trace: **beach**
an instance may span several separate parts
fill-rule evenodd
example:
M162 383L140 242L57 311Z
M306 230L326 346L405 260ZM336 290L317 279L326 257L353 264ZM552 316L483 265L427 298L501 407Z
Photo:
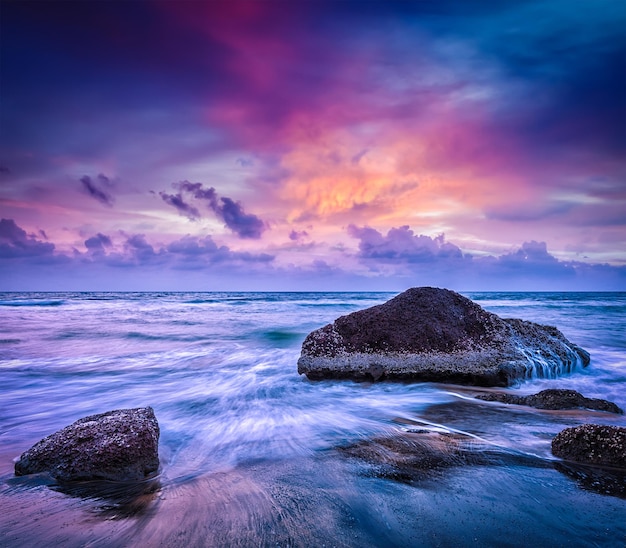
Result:
M342 315L387 301L393 293L0 293L0 495L0 546L453 546L623 546L626 541L626 501L561 468L549 449L552 438L563 428L585 423L626 426L625 416L586 410L549 411L476 400L474 396L494 389L431 383L310 381L296 372L301 345L307 334ZM160 424L160 473L138 493L114 486L100 497L64 492L43 476L14 477L14 460L40 439L84 416L108 410L152 406ZM555 379L532 378L507 390L524 396L548 388L569 388L592 398L605 398L626 409L626 293L463 293L492 313L557 326L567 338L591 353L591 365ZM367 462L346 455L340 449L362 441L422 429L469 436L494 459L433 470L418 477L394 478Z

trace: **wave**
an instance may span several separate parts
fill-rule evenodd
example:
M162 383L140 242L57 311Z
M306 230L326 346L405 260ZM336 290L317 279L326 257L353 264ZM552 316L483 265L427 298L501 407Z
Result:
M43 300L45 301L37 300L16 300L14 301L0 301L0 306L13 307L55 307L64 305L67 302L64 300Z
M132 331L125 334L124 337L128 339L135 339L157 341L159 341L193 342L206 341L209 339L205 336L183 335L169 334L171 335L159 335Z
M273 329L271 330L263 331L259 333L261 339L269 342L277 346L289 346L299 342L304 339L305 335L304 333L289 331L287 330Z

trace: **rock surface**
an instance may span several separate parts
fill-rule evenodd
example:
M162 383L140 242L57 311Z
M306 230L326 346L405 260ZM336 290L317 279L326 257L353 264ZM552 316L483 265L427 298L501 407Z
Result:
M96 480L100 479L118 481L141 480L158 469L159 465L158 452L159 428L157 420L151 407L116 410L83 418L43 439L21 455L19 460L15 465L15 474L19 476L35 473L47 472L60 482L80 480Z
M574 427L567 428L559 433L552 441L552 453L556 456L568 461L585 464L614 467L626 469L626 428L615 426L586 424Z
M589 353L567 340L557 328L516 319L505 319L488 312L472 301L450 290L427 287L410 289L383 304L340 317L336 321L309 334L304 341L297 371L313 380L329 378L378 381L383 379L446 382L486 386L507 386L519 380L533 376L550 377L569 372L579 365L589 365Z
M623 414L623 410L614 403L603 399L587 398L578 392L573 390L561 389L547 389L533 395L521 396L512 394L502 393L496 393L482 394L475 397L484 401L494 401L508 404L525 405L540 409L553 410L578 409L586 409L609 412L619 414Z

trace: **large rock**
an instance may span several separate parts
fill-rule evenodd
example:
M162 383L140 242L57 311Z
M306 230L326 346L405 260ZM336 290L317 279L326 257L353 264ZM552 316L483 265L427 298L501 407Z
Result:
M21 455L20 459L15 465L15 474L19 476L34 473L47 472L59 481L90 480L99 479L119 481L141 480L157 470L159 466L158 452L159 428L152 407L116 410L83 418L43 439Z
M540 409L553 410L578 409L587 409L607 412L619 414L623 414L623 410L614 403L603 399L587 398L575 390L561 389L546 389L536 394L524 396L505 393L496 393L482 394L475 397L484 401L494 401L509 404L524 405Z
M615 426L586 424L574 427L567 428L556 435L552 442L552 453L556 456L568 461L585 464L614 467L626 469L626 428Z
M383 304L340 317L336 321L309 334L304 341L297 371L313 380L329 378L347 378L357 380L378 380L385 379L447 382L487 386L507 386L518 380L534 376L552 377L589 364L589 353L566 339L558 329L518 319L503 319L457 293L444 289L424 287L410 289Z

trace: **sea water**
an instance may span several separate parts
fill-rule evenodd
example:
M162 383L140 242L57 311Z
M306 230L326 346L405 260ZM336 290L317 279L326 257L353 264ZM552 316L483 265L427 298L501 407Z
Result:
M0 508L0 546L132 546L449 546L458 545L623 546L626 542L626 502L558 471L550 451L550 439L563 428L587 422L626 426L624 416L588 411L547 412L474 400L480 389L432 383L356 383L348 381L310 381L298 375L296 364L305 335L343 315L387 301L393 293L0 293ZM42 478L14 478L13 460L41 438L84 416L114 409L144 406L154 408L161 429L160 452L161 467L156 486L127 506L61 491ZM607 398L626 410L626 293L467 293L479 305L503 317L516 317L558 327L569 339L591 352L591 365L559 379L530 379L510 389L517 394L530 394L546 388L573 388L588 397ZM366 463L348 459L336 449L363 440L405 431L410 426L467 434L506 454L527 456L535 464L528 466L505 461L499 466L458 466L416 482L404 483L381 477Z

